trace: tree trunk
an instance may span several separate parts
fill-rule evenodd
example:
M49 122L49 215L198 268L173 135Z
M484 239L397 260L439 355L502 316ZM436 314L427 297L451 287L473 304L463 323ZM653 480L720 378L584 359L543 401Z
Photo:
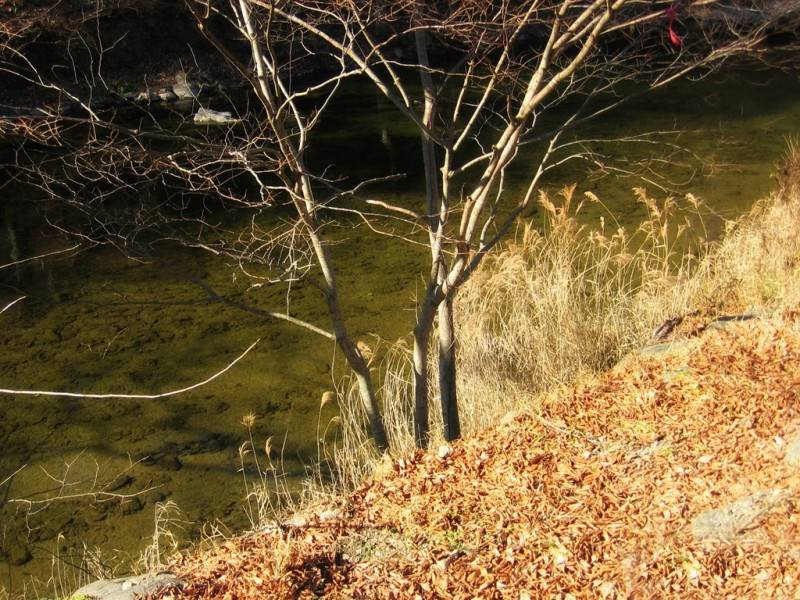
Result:
M429 441L430 433L428 403L429 392L428 371L428 359L430 336L432 330L435 307L431 297L432 291L429 287L413 333L414 340L413 355L414 379L414 435L415 443L418 448L427 448Z
M454 327L453 306L453 300L450 296L438 306L438 357L440 400L444 436L447 441L452 441L459 438L461 434L457 398L456 369L456 343Z
M338 341L345 354L348 364L354 373L358 383L360 396L365 407L370 429L375 445L379 452L384 453L389 449L385 427L378 403L373 381L368 365L350 339Z
M360 395L368 418L372 437L377 448L381 453L388 451L388 443L384 425L369 367L348 332L341 309L339 300L337 279L328 247L323 244L319 234L319 224L314 214L299 201L294 202L303 219L325 282L324 292L335 338L358 382ZM309 207L314 208L313 195L309 181L303 178L303 195Z
M346 325L340 309L337 285L335 274L328 250L321 242L316 231L310 226L308 232L327 285L325 292L328 309L337 343L345 356L348 364L354 373L358 382L360 395L366 411L372 436L378 450L382 453L388 451L388 443L386 433L369 367L347 331Z

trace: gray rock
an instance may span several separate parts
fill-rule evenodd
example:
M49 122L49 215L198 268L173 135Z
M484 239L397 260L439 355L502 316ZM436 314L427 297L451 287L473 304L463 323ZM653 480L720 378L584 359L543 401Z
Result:
M201 125L219 125L232 124L237 122L237 120L233 118L231 113L227 111L215 111L201 107L194 116L194 123Z
M342 511L334 508L321 511L318 516L320 521L324 523L341 520L343 517Z
M791 466L800 466L800 433L798 433L789 442L784 461Z
M692 378L693 373L691 369L687 365L683 365L673 370L666 371L663 376L663 382L668 383L675 382Z
M156 99L156 97L148 91L141 91L134 97L134 101L138 103L147 103L151 101Z
M643 459L647 459L656 454L669 451L672 447L672 445L669 440L663 439L659 439L645 447L637 449L627 454L626 458L629 460Z
M789 498L788 492L783 489L770 489L755 493L735 501L722 508L706 511L695 517L691 523L691 529L694 536L698 541L716 541L730 543L744 541L747 531L757 526L766 516L773 509Z
M77 590L69 597L73 600L81 599L94 600L133 600L138 597L144 597L162 592L170 588L182 588L186 583L170 573L157 573L110 580L100 579Z
M698 344L698 339L687 339L689 340L667 342L649 345L644 347L625 356L615 365L614 370L621 371L627 368L635 357L655 358L678 357L686 357ZM665 376L665 380L679 379L691 375L686 365L679 365L674 374Z
M172 87L172 92L176 95L178 99L195 99L201 94L201 88L196 84L189 82L185 73L179 73L176 78L176 82Z
M670 342L651 345L643 348L639 351L639 355L645 357L654 357L680 355L687 353L697 345L696 340L692 339L691 340Z

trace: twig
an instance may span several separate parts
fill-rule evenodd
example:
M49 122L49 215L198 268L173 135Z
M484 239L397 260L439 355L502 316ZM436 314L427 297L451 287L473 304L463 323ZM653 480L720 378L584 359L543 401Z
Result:
M8 304L0 310L0 314L2 314L19 302L28 297L26 296L21 296Z
M34 500L27 498L15 498L9 499L8 503L21 504L33 508L34 506L49 505L56 501L65 501L86 498L92 498L99 502L102 502L114 499L122 501L131 499L142 495L154 490L158 489L161 485L151 485L141 490L131 493L116 493L104 491L92 491L61 495L56 496L39 500Z
M1 487L11 480L27 466L28 465L24 465L20 467L10 475L0 482L0 487Z
M114 335L113 337L107 344L101 355L101 359L105 358L110 348L113 343L120 335L126 331L126 328L123 328Z
M38 395L52 397L63 397L93 399L157 399L181 394L201 387L213 381L225 373L241 360L259 343L261 338L254 342L241 354L224 368L208 378L200 382L187 387L158 394L123 394L119 393L93 394L55 391L21 390L0 388L0 394L19 395Z
M47 253L19 260L2 265L0 265L0 270L1 270L36 260L42 259L51 256L66 253L77 249L81 247L80 242L68 248Z
M684 319L684 315L668 319L654 331L653 338L656 340L662 340L668 337L676 327L682 323Z
M219 294L203 281L196 279L192 279L192 282L202 288L208 295L211 299L252 314L259 316L273 318L286 321L309 330L322 336L334 341L336 340L336 336L332 333L300 319L298 319L287 314L263 310L225 297Z
M380 200L369 199L365 201L367 205L368 204L377 206L393 211L398 212L405 215L410 217L416 221L420 221L423 217L415 212L411 210L388 203Z

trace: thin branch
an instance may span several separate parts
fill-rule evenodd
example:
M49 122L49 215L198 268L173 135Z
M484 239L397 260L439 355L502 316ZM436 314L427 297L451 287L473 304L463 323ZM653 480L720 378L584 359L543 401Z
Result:
M0 310L0 314L2 314L19 302L28 297L26 296L22 296L12 301Z
M333 341L336 341L336 336L332 333L300 319L291 316L286 314L263 310L225 297L220 295L207 284L197 279L192 279L192 282L202 288L208 295L211 299L257 316L272 318L282 320L304 328Z
M125 394L119 393L93 394L55 391L23 390L0 388L0 394L57 397L64 397L90 399L141 399L145 400L156 399L178 395L204 386L218 378L228 371L240 361L260 342L261 338L259 338L224 368L206 379L190 386L158 394Z
M408 216L416 221L420 221L424 218L417 213L409 209L392 204L383 201L371 199L364 200L366 204L382 207L390 211L397 212Z
M0 270L2 270L29 262L42 259L48 257L73 251L81 247L80 242L68 248L18 260L7 264L0 265Z
M25 469L27 465L23 465L20 467L10 475L0 482L0 487L1 487L10 481L18 474L24 469Z

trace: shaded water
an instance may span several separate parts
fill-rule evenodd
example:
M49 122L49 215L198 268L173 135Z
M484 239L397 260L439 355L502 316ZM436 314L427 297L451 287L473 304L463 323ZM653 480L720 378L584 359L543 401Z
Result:
M241 416L255 413L254 437L258 446L273 435L273 447L282 447L283 468L297 478L316 456L316 439L337 410L330 405L319 413L319 398L339 373L332 343L291 325L262 319L206 300L204 292L190 281L196 277L255 306L281 311L287 302L286 289L278 286L248 291L231 266L208 255L166 247L147 263L132 262L109 248L36 264L0 282L0 306L23 294L28 298L0 316L0 387L105 392L153 393L197 382L222 367L258 337L260 345L225 376L194 392L164 400L56 400L38 397L0 397L0 482L20 467L27 466L1 488L2 510L0 585L18 592L28 575L49 576L51 556L85 544L108 551L123 548L135 558L152 532L154 502L170 498L186 512L185 535L193 535L201 523L218 519L235 530L248 525L243 506L245 491L237 452L246 435ZM584 137L615 137L643 131L682 130L675 140L696 155L678 155L682 164L658 167L678 183L698 169L702 171L687 188L727 217L741 213L771 189L770 174L785 148L785 137L798 134L800 85L797 78L773 73L732 73L702 82L686 82L630 105L584 128ZM343 222L334 247L345 308L355 337L371 342L373 334L390 341L408 332L413 318L413 296L425 270L422 251ZM410 129L377 108L353 123L350 115L363 113L363 93L354 90L326 123L324 151L380 175L393 165L411 174L402 184L378 191L395 203L418 206L422 188L416 163L418 142ZM643 182L623 177L594 178L582 164L569 164L545 183L551 188L578 181L580 191L591 189L627 224L635 223L643 213L629 189ZM64 242L49 240L24 220L6 211L0 238L0 264L7 262L13 240L24 251L41 250ZM132 501L58 500L31 514L13 498L37 500L89 491L94 483L118 495L154 488ZM302 283L292 288L291 313L327 328L327 318L319 291ZM639 144L601 145L606 153L631 162L664 152L661 148ZM535 152L518 158L507 185L511 195L523 190Z

